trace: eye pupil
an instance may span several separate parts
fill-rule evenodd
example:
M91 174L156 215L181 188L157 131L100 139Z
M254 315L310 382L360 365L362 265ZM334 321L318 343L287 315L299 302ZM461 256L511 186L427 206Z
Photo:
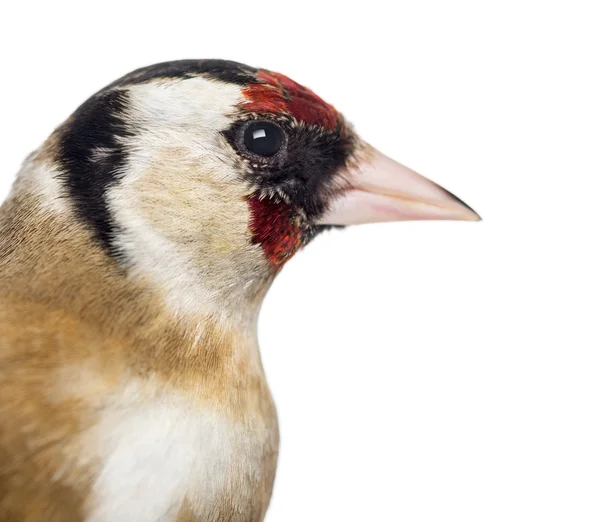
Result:
M247 127L244 133L244 145L249 151L260 156L269 157L275 155L281 148L284 139L282 130L277 126L269 122L254 122Z

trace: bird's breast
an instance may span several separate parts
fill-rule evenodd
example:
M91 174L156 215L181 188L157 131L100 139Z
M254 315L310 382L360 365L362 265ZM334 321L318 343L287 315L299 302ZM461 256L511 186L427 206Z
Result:
M236 520L235 513L256 514L239 520L262 520L271 491L277 453L277 428L274 418L265 418L259 410L247 411L242 416L230 414L210 401L147 381L138 381L134 379L121 389L104 408L99 421L86 437L85 443L98 464L89 501L88 522L100 522L122 520L157 521L177 521L181 515L187 520Z

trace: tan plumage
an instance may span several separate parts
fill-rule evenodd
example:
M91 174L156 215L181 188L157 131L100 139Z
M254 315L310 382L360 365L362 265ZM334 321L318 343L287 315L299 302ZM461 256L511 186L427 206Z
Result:
M250 520L234 511L251 511L259 521L266 509L274 475L278 439L275 412L261 367L255 337L225 326L216 318L206 315L199 339L195 325L175 320L160 303L160 297L149 292L141 283L130 281L108 261L85 229L73 221L53 215L42 208L37 197L18 191L2 209L0 240L0 368L0 385L3 397L0 407L0 463L0 520L82 521L91 508L88 496L100 463L95 461L87 435L110 404L108 399L134 378L152 382L136 407L159 396L163 387L177 390L199 408L210 408L248 430L261 429L260 466L265 470L263 476L253 481L233 473L230 480L244 482L245 499L224 491L218 508L223 519Z

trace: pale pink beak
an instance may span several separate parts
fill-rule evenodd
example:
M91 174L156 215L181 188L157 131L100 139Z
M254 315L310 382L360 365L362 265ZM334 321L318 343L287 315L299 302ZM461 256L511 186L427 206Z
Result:
M452 220L475 221L481 220L480 216L472 209L455 196L440 186L388 157L375 149L368 147L362 160L348 171L344 177L348 185L332 203L330 208L320 220L318 224L343 225L383 222L417 220Z

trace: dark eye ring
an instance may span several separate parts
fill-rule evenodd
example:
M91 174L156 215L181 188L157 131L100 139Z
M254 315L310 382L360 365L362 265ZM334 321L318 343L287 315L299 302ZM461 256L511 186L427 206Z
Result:
M286 137L282 128L278 125L270 121L250 121L243 129L242 143L245 150L256 156L267 158L271 158L281 151L286 143Z

